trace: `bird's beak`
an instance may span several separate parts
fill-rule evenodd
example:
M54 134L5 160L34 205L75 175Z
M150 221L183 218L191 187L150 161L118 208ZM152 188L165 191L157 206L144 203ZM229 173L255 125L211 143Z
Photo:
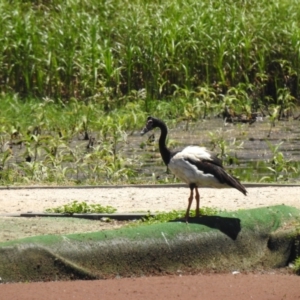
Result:
M150 131L147 127L146 125L144 128L140 133L142 135L143 135Z

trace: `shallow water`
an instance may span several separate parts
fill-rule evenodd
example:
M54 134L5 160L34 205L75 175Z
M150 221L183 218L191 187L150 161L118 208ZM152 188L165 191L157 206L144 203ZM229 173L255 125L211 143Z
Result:
M233 124L224 122L221 118L214 118L191 123L181 122L175 126L170 125L168 138L169 148L181 148L188 145L197 145L206 147L220 156L222 152L222 144L225 155L223 159L225 168L243 181L259 182L266 175L269 181L275 181L274 173L267 167L273 167L274 156L282 151L285 161L290 161L289 165L293 164L296 170L289 170L289 172L279 171L277 177L282 174L285 181L296 183L300 178L300 133L299 120L277 121L275 127L271 128L268 118L250 125L242 123ZM126 165L139 173L138 177L131 180L135 182L176 182L175 178L166 172L167 170L163 163L159 153L157 142L160 134L158 129L141 137L140 132L142 128L139 128L127 137L126 143L119 143L117 154L125 157ZM84 183L91 176L95 177L99 184L108 183L107 179L100 177L96 178L95 172L91 174L89 169L94 168L98 161L79 168L75 163L62 162L63 167L67 167L75 171L66 176ZM76 137L68 144L71 149L78 148L79 158L94 151L86 148L88 141L83 141L80 137ZM24 147L20 149L19 146L13 146L13 158L6 167L14 168L15 164L24 164ZM37 160L43 160L45 152L41 151ZM148 141L149 137L154 134L154 141ZM277 151L271 150L282 142ZM94 137L98 138L97 133L92 133ZM101 165L99 168L101 174Z
M248 178L248 181L258 181L264 176L274 177L274 174L266 167L273 167L273 159L277 152L282 152L285 160L290 161L299 169L300 161L300 135L299 120L278 121L272 129L267 119L250 125L239 123L235 124L229 123L225 123L220 117L215 119L200 121L189 125L189 129L186 131L186 124L182 123L169 130L169 137L179 148L188 145L195 145L204 146L211 150L217 154L221 154L221 140L225 146L225 167L236 175L242 178ZM128 156L132 152L138 153L142 157L147 153L153 154L151 159L144 160L142 171L160 176L165 172L165 168L161 162L161 158L154 154L158 153L157 145L157 141L159 137L159 129L155 133L155 145L146 146L144 150L138 150L140 144L147 141L147 136L140 137L138 133L130 137L130 145L127 150ZM286 177L291 182L295 182L300 179L298 172L294 172L294 174L289 173ZM271 149L282 142L277 151ZM233 163L229 164L231 156ZM135 144L136 150L133 150ZM155 152L152 151L155 146Z

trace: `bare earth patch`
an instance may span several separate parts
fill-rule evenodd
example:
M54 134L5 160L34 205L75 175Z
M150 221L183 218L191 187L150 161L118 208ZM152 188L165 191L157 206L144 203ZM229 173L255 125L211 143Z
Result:
M165 187L161 186L135 187L79 188L52 188L30 189L26 188L22 189L0 189L0 214L34 212L42 212L46 209L55 207L70 203L75 200L80 201L84 201L90 204L100 204L104 206L110 205L116 208L118 212L143 212L170 211L174 209L179 210L186 209L189 190L187 187ZM271 186L266 187L247 187L248 195L246 196L234 189L218 189L200 188L200 197L200 206L219 208L218 209L231 211L241 209L245 209L283 204L300 208L300 203L299 199L300 191L300 186L287 187Z
M0 242L4 242L23 238L32 236L54 234L60 235L64 235L74 233L94 232L99 230L116 229L124 226L130 222L126 221L109 220L109 222L97 220L91 220L74 218L38 217L29 218L17 217L2 217L0 220Z

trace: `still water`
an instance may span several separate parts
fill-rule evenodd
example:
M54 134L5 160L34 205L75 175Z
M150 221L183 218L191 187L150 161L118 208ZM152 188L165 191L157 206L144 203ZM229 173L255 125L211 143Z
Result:
M225 123L221 118L217 118L188 124L184 122L176 125L169 128L169 142L170 148L181 148L188 145L197 145L206 147L217 154L221 157L223 149L224 166L228 170L245 181L259 182L260 180L265 181L272 181L277 178L290 183L295 183L300 180L299 174L300 160L300 133L299 120L276 121L275 126L271 126L270 122L266 119L262 119L250 125L247 123ZM128 138L129 142L126 151L127 155L139 155L143 162L140 171L149 176L155 176L159 178L164 178L166 170L161 161L158 150L157 143L160 133L159 129L154 132L155 141L152 143L147 143L150 133L146 136L140 136L138 131ZM282 153L282 160L276 163L276 157L278 153ZM268 168L276 169L276 175ZM141 143L146 143L144 147L140 150ZM263 177L270 177L266 179L262 180Z
M185 122L169 124L168 147L176 149L191 145L203 146L217 154L223 159L225 169L244 182L266 182L283 181L287 183L296 183L300 181L300 133L299 120L276 121L275 126L272 126L267 118L262 119L251 124L245 123L226 123L220 117L189 123ZM87 149L87 142L77 135L58 150L61 157L57 156L55 160L49 162L47 166L42 164L37 171L43 176L49 176L49 169L54 182L60 176L64 168L69 169L64 176L84 184L94 177L92 184L106 184L114 183L112 179L108 179L109 168L105 171L106 166L101 159L99 154L106 147L111 147L112 141L105 145L101 143L101 136L96 132L89 134L95 137L95 148ZM138 175L127 181L135 183L173 183L177 180L168 172L161 159L157 144L160 133L159 129L142 136L139 134L142 128L138 128L133 132L127 133L125 139L120 139L115 148L114 152L116 156L121 156L124 162L123 169L133 169ZM6 165L6 169L18 168L18 172L30 177L28 169L35 168L34 161L46 161L47 154L46 147L41 144L37 153L36 159L30 162L25 162L26 154L26 147L12 146L13 156ZM107 158L113 161L110 157L115 155L108 151ZM92 160L93 155L99 159ZM44 165L48 171L43 172ZM52 169L48 168L49 164Z

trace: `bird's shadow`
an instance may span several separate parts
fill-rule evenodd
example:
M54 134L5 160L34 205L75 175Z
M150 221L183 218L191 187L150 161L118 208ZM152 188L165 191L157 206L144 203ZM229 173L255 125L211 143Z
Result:
M237 240L236 239L238 235L241 230L241 221L239 218L235 218L218 216L202 216L200 217L190 217L188 221L188 223L193 224L200 224L214 229L218 229L220 231L225 234L233 240ZM180 220L174 220L170 222L177 222Z

